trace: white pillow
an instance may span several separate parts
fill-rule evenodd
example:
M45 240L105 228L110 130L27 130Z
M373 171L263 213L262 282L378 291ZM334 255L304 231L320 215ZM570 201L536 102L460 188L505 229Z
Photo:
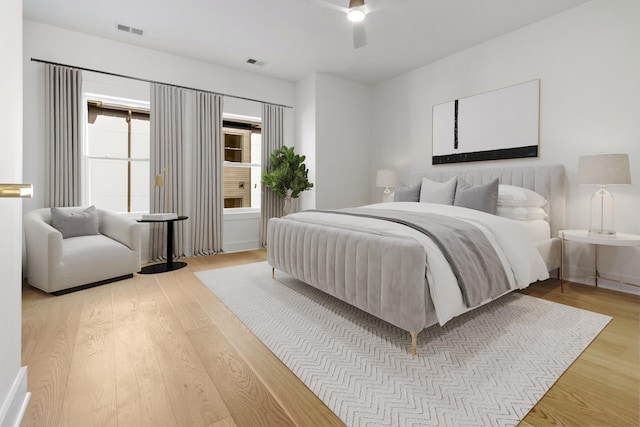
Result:
M548 216L542 208L538 207L512 207L498 206L496 214L499 216L511 219L524 221L544 219Z
M498 206L523 207L536 207L540 208L546 204L547 202L543 196L531 190L517 186L507 185L499 185L498 196Z
M423 177L420 192L420 202L425 203L431 203L453 205L457 181L457 177L454 177L443 183L430 180Z

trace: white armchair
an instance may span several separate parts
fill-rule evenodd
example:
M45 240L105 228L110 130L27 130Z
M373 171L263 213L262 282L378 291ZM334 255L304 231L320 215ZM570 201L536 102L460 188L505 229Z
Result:
M132 277L134 272L139 271L141 266L141 238L140 225L133 220L103 209L97 209L100 234L74 237L63 239L62 234L51 225L51 210L47 208L29 211L24 218L26 245L27 280L29 284L49 293L61 294L74 290L98 285ZM59 208L72 211L82 211L83 207Z

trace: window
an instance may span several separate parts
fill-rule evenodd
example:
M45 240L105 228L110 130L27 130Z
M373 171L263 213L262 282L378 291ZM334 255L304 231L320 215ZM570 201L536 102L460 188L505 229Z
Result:
M149 181L150 133L149 112L146 108L107 104L101 101L88 100L88 115L86 147L85 177L86 193L89 203L116 212L149 212Z
M223 177L224 185L224 209L247 208L260 208L261 196L261 128L259 121L239 118L228 118L223 121L224 155Z

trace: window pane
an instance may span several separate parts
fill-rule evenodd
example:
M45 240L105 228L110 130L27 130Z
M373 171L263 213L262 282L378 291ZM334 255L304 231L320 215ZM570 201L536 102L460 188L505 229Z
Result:
M88 137L88 154L91 156L127 157L128 151L128 126L125 112L115 111L89 106L89 121L87 129Z
M261 170L260 166L261 160L261 135L248 129L232 128L224 127L224 136L225 162L239 163L237 166L228 164L224 167L223 173L224 177L224 208L260 208L261 198Z
M127 161L119 160L107 160L89 159L89 166L90 192L90 203L101 208L117 212L127 212Z
M149 162L145 161L131 161L131 212L149 212L150 198L149 194L150 188L150 177Z
M134 113L131 125L132 138L131 157L140 159L142 158L146 159L150 157L150 127L149 116L140 114Z
M251 207L251 167L236 167L224 166L224 204L225 208L234 208Z

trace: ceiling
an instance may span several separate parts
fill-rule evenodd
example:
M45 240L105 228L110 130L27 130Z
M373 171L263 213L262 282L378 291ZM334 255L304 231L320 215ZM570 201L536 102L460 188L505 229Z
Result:
M365 0L369 12L365 21L368 45L359 49L353 49L352 26L343 11L349 0L122 0L97 1L76 0L24 0L24 18L39 22L217 64L296 82L315 71L367 84L374 84L450 55L586 2L588 0ZM117 30L117 23L144 30L143 37ZM249 57L265 63L261 66L246 64Z

